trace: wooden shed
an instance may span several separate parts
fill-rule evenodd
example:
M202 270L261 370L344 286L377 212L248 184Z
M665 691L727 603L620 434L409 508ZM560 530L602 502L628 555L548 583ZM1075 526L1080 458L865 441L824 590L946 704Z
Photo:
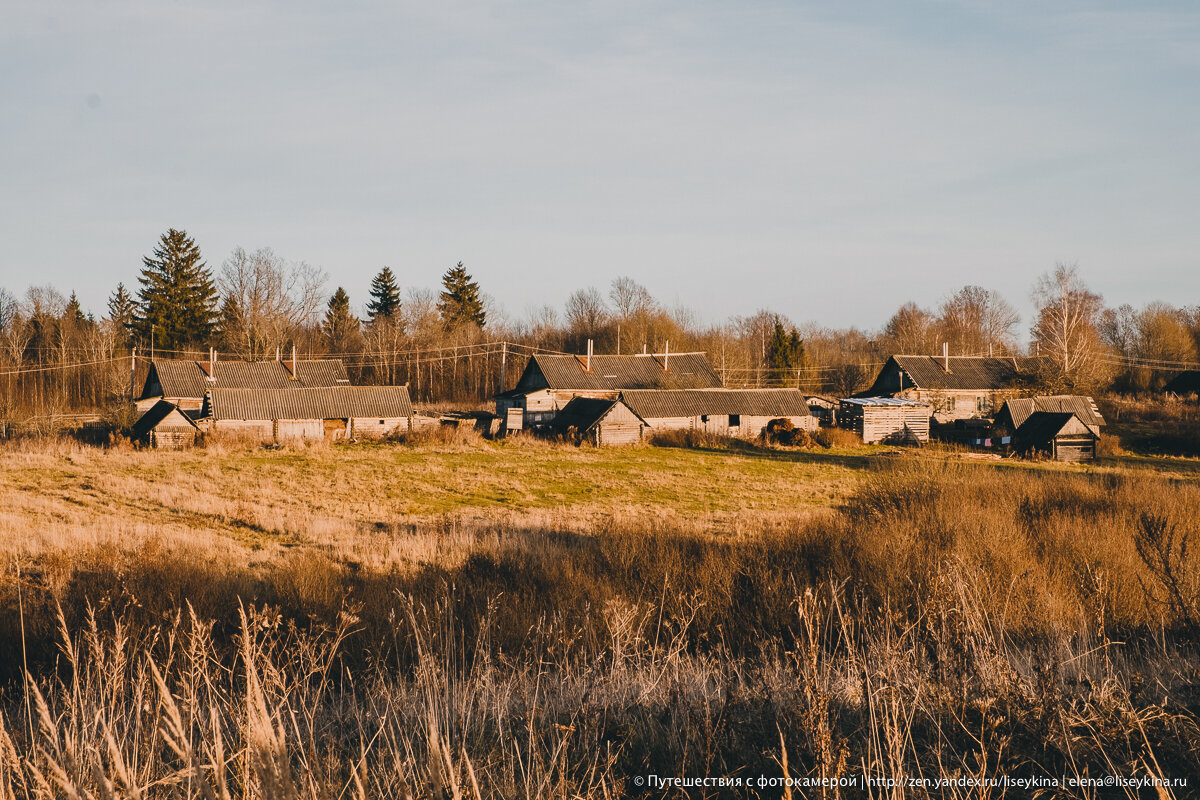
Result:
M818 422L811 412L807 396L796 389L714 389L630 390L621 392L620 399L653 430L691 429L732 436L758 437L770 421L781 418L789 420L795 428L810 431L817 430Z
M1020 426L1013 435L1013 449L1015 453L1027 455L1040 454L1058 461L1074 462L1095 459L1098 436L1096 430L1071 412L1057 412L1035 411Z
M865 443L884 443L925 442L929 440L932 409L929 405L914 401L890 397L872 397L868 398L849 398L841 400L837 417L839 427L854 430Z
M132 429L133 438L143 445L158 449L181 449L193 446L201 430L193 420L173 403L160 400L139 417Z
M1093 397L1076 395L1048 395L1011 399L1006 402L993 421L991 427L995 435L1012 435L1034 413L1040 411L1062 413L1068 412L1073 413L1099 436L1105 422Z
M268 390L342 386L350 384L344 363L339 359L263 361L249 362L216 359L215 352L208 362L176 359L152 359L140 396L135 402L139 411L147 410L160 400L167 400L185 411L197 412L201 410L206 393L212 389L245 389Z
M533 429L547 425L575 397L615 399L622 390L645 389L719 388L723 383L703 353L632 354L630 355L560 355L538 354L531 356L514 389L496 395L496 415L503 419L518 419L524 429ZM509 415L509 409L520 409L520 415Z
M1037 363L1037 358L1021 357L943 356L893 355L886 361L871 387L861 394L866 398L891 397L927 403L938 422L947 422L960 419L991 417L998 411L1006 399L1019 395L1024 387L1030 383Z
M407 386L334 386L319 388L268 389L212 389L207 393L199 422L214 433L225 432L244 435L266 442L278 442L290 440L321 440L336 441L363 438L376 438L411 431L413 410Z
M556 416L551 427L555 433L571 438L578 443L586 441L598 446L632 444L641 442L646 422L619 399L611 399L577 397L569 402Z

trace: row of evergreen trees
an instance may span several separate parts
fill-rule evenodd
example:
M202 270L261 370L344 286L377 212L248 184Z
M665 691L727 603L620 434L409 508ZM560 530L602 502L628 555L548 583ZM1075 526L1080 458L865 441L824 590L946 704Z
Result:
M195 241L185 231L172 228L162 235L151 256L144 257L138 280L140 287L135 298L121 282L108 300L108 316L143 346L168 351L207 346L240 312L228 299L220 307L216 282ZM437 309L448 330L471 324L483 329L487 319L480 288L461 262L444 273ZM372 281L367 309L367 325L392 325L399 319L401 308L401 290L391 269L385 266ZM339 286L328 302L321 328L331 342L347 341L361 330L363 323L352 312L349 295Z

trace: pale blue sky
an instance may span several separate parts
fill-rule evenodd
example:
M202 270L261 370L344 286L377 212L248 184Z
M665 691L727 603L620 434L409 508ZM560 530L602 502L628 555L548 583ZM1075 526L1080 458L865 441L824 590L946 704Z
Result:
M461 259L513 318L542 303L560 306L573 289L631 274L666 303L691 306L708 322L769 307L801 321L875 328L905 299L931 305L966 282L999 289L1028 316L1028 288L1057 261L1078 261L1085 278L1111 302L1200 304L1200 12L1194 4L1036 2L594 2L423 3L81 2L6 0L0 10L0 284L19 294L32 282L72 289L97 313L118 280L134 287L141 260L167 226L186 228L216 269L235 246L262 247L321 266L362 306L371 275L387 263L406 285L433 286L444 269Z

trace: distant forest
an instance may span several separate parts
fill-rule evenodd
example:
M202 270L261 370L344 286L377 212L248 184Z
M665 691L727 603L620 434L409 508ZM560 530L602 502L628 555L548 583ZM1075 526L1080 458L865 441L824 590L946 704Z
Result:
M774 309L702 325L688 309L665 306L632 277L620 277L606 287L583 287L571 294L563 308L545 305L519 321L502 317L462 262L446 269L439 290L403 286L388 266L375 275L368 298L353 299L316 267L283 259L268 248L249 252L238 247L215 269L206 263L196 242L180 229L165 232L130 282L115 286L102 317L84 313L73 291L38 285L19 296L0 286L0 422L18 422L81 413L110 412L125 405L151 357L207 359L211 348L227 359L254 360L291 356L343 358L355 383L408 383L416 399L428 402L478 402L501 390L501 362L510 387L531 352L582 352L591 338L598 353L705 351L729 386L790 386L841 397L867 387L884 359L895 353L940 355L945 343L951 355L1042 355L1037 378L1043 389L1059 391L1154 391L1179 370L1196 366L1200 352L1200 306L1107 306L1075 265L1056 265L1032 287L1036 305L1027 351L1018 345L1022 322L1012 305L995 291L975 285L962 286L929 306L907 301L877 331L800 324Z

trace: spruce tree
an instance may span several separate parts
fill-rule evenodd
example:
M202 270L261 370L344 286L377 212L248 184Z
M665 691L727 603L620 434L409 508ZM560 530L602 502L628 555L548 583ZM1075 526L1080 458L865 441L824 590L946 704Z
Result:
M349 298L343 287L339 287L328 302L327 311L321 325L321 329L327 341L331 353L341 353L346 352L348 346L359 332L360 322L351 312Z
M206 342L213 332L217 296L211 273L194 241L183 230L169 229L160 239L152 257L145 257L140 275L139 310L136 327L143 340L149 342L152 336L156 348L166 350L178 349Z
M791 373L801 368L804 360L804 349L803 342L797 330L793 327L789 332L781 320L777 318L774 324L771 336L767 344L767 366L774 376L783 379L790 379Z
M66 307L63 314L63 320L69 324L78 325L87 322L87 317L82 311L76 292L72 291Z
M129 336L133 328L137 313L137 305L135 300L128 292L122 283L119 283L116 289L108 299L108 318L117 330L123 344L127 344Z
M482 328L485 324L486 318L478 283L473 280L460 261L456 266L447 270L442 279L444 290L441 294L438 304L438 310L445 325L450 328L467 323L472 323Z
M366 307L372 321L382 319L390 319L396 316L400 308L400 292L394 275L389 267L385 266L372 281L370 292L371 299Z

